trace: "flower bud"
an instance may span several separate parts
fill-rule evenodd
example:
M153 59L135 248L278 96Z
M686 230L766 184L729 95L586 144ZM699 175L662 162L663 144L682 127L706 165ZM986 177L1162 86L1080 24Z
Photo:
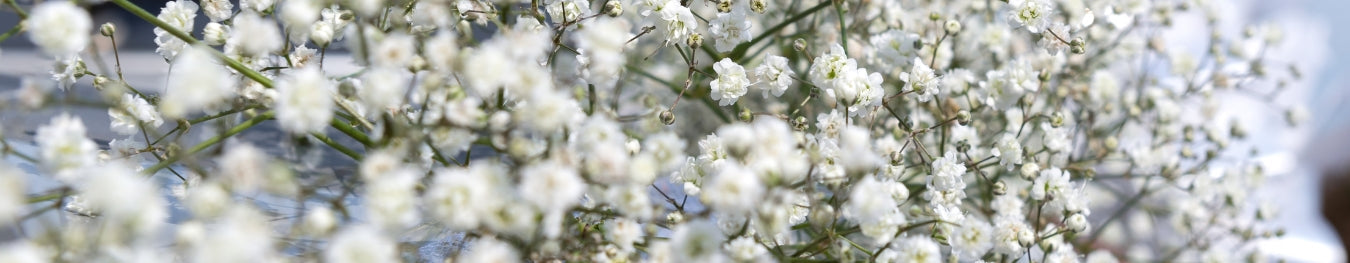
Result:
M1028 162L1030 163L1023 164L1020 169L1020 174L1024 179L1031 180L1035 179L1039 173L1041 169L1039 165L1033 162Z
M891 166L899 166L904 160L904 156L902 152L900 151L894 151L889 154L890 162Z
M605 3L603 11L607 15L611 17L616 17L620 16L624 12L622 4L619 0L612 0Z
M692 48L697 48L701 46L703 42L703 38L701 34L695 33L693 33L688 36L686 44Z
M1107 150L1110 151L1114 151L1118 148L1119 144L1118 140L1114 137L1107 137L1103 143Z
M739 119L746 122L752 122L754 118L754 114L748 108L744 108L739 114Z
M797 38L799 39L794 40L793 45L794 50L799 51L804 51L806 47L807 44L805 40L801 38Z
M947 34L956 34L962 31L962 25L959 21L955 20L949 20L945 23L944 28Z
M1051 114L1051 126L1055 128L1059 128L1063 126L1065 123L1065 118L1066 118L1063 112L1055 112Z
M112 37L116 32L115 25L110 22L106 23L104 23L100 28L100 32L102 36L108 37Z
M804 131L808 128L809 124L807 118L803 116L798 116L792 123L794 129L798 131Z
M941 20L942 16L939 13L935 12L931 12L929 15L929 19L932 21L937 21Z
M752 0L750 6L750 7L753 12L762 14L766 11L767 7L767 1L765 0Z
M667 110L660 112L659 117L661 122L666 125L673 125L675 121L675 116L674 116L672 111L668 110Z
M1077 233L1082 233L1088 230L1089 224L1085 216L1081 213L1077 213L1067 218L1065 224L1068 230Z
M965 110L960 110L957 114L956 118L958 123L964 126L968 125L971 121L971 115L969 111Z
M1007 194L1007 187L1005 183L1001 180L997 181L996 181L993 187L993 194L998 195L1003 195Z
M727 13L731 12L732 5L732 1L730 0L721 0L721 1L717 3L717 11L720 13Z

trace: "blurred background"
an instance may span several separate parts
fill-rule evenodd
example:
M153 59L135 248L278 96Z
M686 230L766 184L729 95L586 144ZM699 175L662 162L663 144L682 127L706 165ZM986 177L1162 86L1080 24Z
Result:
M1267 53L1272 65L1295 64L1304 75L1303 82L1289 83L1288 89L1268 101L1248 96L1224 97L1223 115L1242 120L1250 135L1244 144L1230 148L1245 151L1256 149L1258 159L1272 177L1260 193L1254 193L1278 208L1279 216L1275 221L1287 229L1285 236L1258 244L1271 256L1295 262L1346 262L1346 254L1341 239L1321 211L1350 213L1350 194L1336 195L1350 192L1350 179L1332 174L1350 174L1350 119L1345 117L1350 110L1350 16L1343 13L1350 9L1350 0L1231 1L1224 1L1222 11L1230 20L1222 22L1237 27L1221 29L1226 32L1240 32L1241 25L1270 22L1284 30L1284 44ZM108 2L90 8L96 26L106 22L116 23L124 73L130 84L144 90L161 90L169 67L155 51L153 27ZM26 35L20 34L0 43L0 93L14 92L25 77L45 78L52 61L34 50ZM0 128L8 139L31 140L32 130L44 123L54 114L64 111L79 115L88 123L107 123L106 110L69 108L29 112L0 111ZM1207 29L1178 27L1163 34L1170 47L1201 51L1207 47L1190 45L1208 37ZM94 38L97 55L86 59L89 69L95 72L110 72L112 65L111 43L105 38ZM1284 123L1285 108L1294 105L1306 107L1311 115L1308 121L1296 128L1288 128ZM245 133L244 140L258 142L276 142L282 135L273 127ZM329 69L342 73L356 71L349 58L329 54ZM102 142L112 139L114 135L106 126L90 125L90 136ZM0 29L10 28L19 21L11 10L0 11ZM151 13L157 13L165 0L135 0L137 4ZM77 84L75 96L98 98L85 79ZM199 31L208 21L204 15L198 15L194 31ZM274 143L257 143L272 146L269 150L275 156L282 156ZM333 152L326 160L348 160ZM21 6L30 7L33 0L19 0ZM1332 220L1350 225L1350 220Z

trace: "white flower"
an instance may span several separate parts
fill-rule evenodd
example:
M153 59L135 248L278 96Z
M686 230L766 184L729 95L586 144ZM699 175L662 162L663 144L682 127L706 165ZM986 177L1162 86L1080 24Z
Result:
M36 263L49 262L53 259L50 251L42 246L36 245L31 241L24 239L12 241L0 244L0 262L23 263Z
M8 225L21 217L29 203L25 194L27 190L24 177L27 175L22 171L9 164L0 164L0 225Z
M1069 39L1072 39L1069 33L1069 28L1066 24L1054 23L1049 26L1042 32L1039 44L1046 49L1049 54L1054 55L1059 55L1064 49L1069 48Z
M74 170L96 164L98 147L94 142L86 137L86 130L82 121L77 117L64 113L52 119L50 123L37 129L35 139L41 150L41 159L44 167L64 181L73 182L77 180Z
M375 44L371 51L372 65L376 67L393 68L403 68L409 63L416 54L416 39L412 36L400 33L393 33L386 36Z
M348 4L343 6L350 7L358 15L364 17L375 17L380 15L379 13L386 8L385 0L353 0L349 1L343 1ZM275 0L267 0L271 2Z
M317 67L307 67L294 72L277 83L278 99L276 106L276 117L281 123L283 129L294 134L304 134L314 132L321 132L329 123L333 116L332 110L335 104L332 96L332 84Z
M908 195L907 189L904 190L902 183L897 189L895 182L887 181L879 181L872 176L867 176L855 183L850 191L849 198L842 208L842 215L862 225L863 234L871 238L878 243L888 242L893 237L898 226L905 223L906 219L895 197L901 194Z
M993 233L993 228L987 221L979 220L966 220L961 223L961 226L954 231L951 242L953 249L960 254L962 258L969 259L979 259L987 252L992 249L993 245L992 237Z
M761 201L766 190L763 184L755 174L741 166L733 164L727 164L722 166L720 171L707 182L702 190L700 198L708 206L721 212L733 214L746 214L753 211L755 204Z
M364 189L363 195L368 215L372 224L387 230L398 231L417 223L418 218L415 193L421 177L419 171L405 167L399 167L381 175L377 180L367 180L367 184Z
M885 68L897 68L905 66L909 62L908 58L916 56L918 51L915 47L915 42L921 40L917 34L892 29L874 36L870 40L873 49L874 63Z
M755 70L755 81L768 86L763 89L763 97L768 98L770 94L776 97L782 95L793 83L793 70L789 67L787 58L775 55L769 55Z
M724 235L717 225L710 221L703 219L698 220L675 226L670 236L669 241L671 245L670 250L673 254L670 262L715 262L725 256L720 253L720 248L725 239Z
M577 102L566 95L551 91L546 91L533 95L511 114L512 120L521 128L532 131L549 133L561 128L565 125L581 121L585 116Z
M126 228L120 230L135 235L145 235L152 234L168 216L167 207L156 185L131 169L130 165L122 162L113 161L102 165L85 167L81 172L89 175L75 183L82 196L88 200L89 207L96 213L110 221L123 223Z
M857 68L855 59L846 57L843 47L838 44L833 44L828 53L823 54L815 59L808 73L812 83L822 88L826 89L828 97L833 98L837 96L834 91L835 81L842 78L846 74L853 72Z
M871 108L880 105L884 96L884 87L881 86L883 81L882 77L879 73L873 72L869 74L867 70L863 68L858 68L852 72L845 74L840 81L836 83L834 90L838 100L848 107L845 107L850 117L862 116L870 112Z
M1053 11L1051 4L1042 0L1010 0L1008 3L1008 22L1019 27L1025 27L1032 33L1038 33L1049 25L1051 16Z
M995 144L995 148L991 152L992 155L1000 158L1000 164L1010 170L1011 170L1014 165L1020 164L1024 161L1023 150L1015 135L1004 133Z
M644 147L642 152L651 154L656 162L660 166L660 170L667 171L677 169L686 160L685 149L686 142L676 134L671 132L662 132L647 137L642 144Z
M48 55L60 57L73 55L85 49L90 40L92 22L88 12L69 1L46 1L34 7L26 21L30 40Z
M722 52L731 52L738 44L750 41L751 33L749 29L752 25L751 21L747 18L744 9L736 8L732 12L724 13L718 13L716 18L709 22L709 29L717 51Z
M458 67L458 60L460 56L460 48L456 41L457 37L453 33L443 30L427 40L423 43L423 55L432 68L445 72L449 72Z
M617 245L626 251L632 251L634 248L634 243L638 241L642 234L641 225L635 220L623 217L612 219L602 226L606 226L605 236L607 240Z
M129 94L123 94L119 108L115 109L109 109L108 112L111 120L110 127L114 132L124 135L129 135L137 133L141 124L147 124L147 130L154 130L163 124L163 120L153 106L140 97Z
M587 82L601 88L611 88L618 79L626 61L626 57L623 53L627 40L631 38L629 31L631 27L626 20L603 17L595 19L579 30L576 36L578 48L583 51L588 59L586 66L582 73Z
M270 11L277 0L240 0L240 5L241 11L242 13L245 9L254 13L270 13L266 11Z
M194 1L181 0L167 2L165 6L161 9L157 18L177 30L189 34L193 31L196 14L198 10L198 6ZM190 46L188 43L173 35L163 28L156 27L152 30L156 34L155 42L157 46L156 52L162 56L167 60L175 60L179 53Z
M728 58L724 58L713 65L714 71L718 74L718 78L711 81L711 98L719 102L719 105L724 106L731 105L737 102L739 98L748 92L748 86L752 84L749 80L743 67Z
M941 252L938 244L931 239L926 237L917 236L905 238L899 242L894 243L890 249L898 249L896 262L931 263L943 262Z
M78 80L78 76L84 75L86 69L82 60L77 54L64 57L58 57L54 63L51 71L49 71L52 80L56 81L58 85L63 91L69 89Z
M279 21L292 30L303 30L300 32L309 32L310 25L319 19L321 6L319 0L286 0L282 5L279 16Z
M964 163L959 160L955 152L949 150L943 157L932 161L932 173L929 177L928 182L929 191L925 192L926 197L930 200L930 205L939 219L950 222L959 222L963 220L965 215L960 208L962 201L966 196L964 192L966 184L962 178L966 171Z
M1072 145L1072 143L1067 126L1057 127L1059 128L1053 127L1048 123L1042 123L1040 128L1044 131L1042 139L1046 148L1055 153L1067 153Z
M683 44L688 37L695 32L698 22L689 8L684 6L677 0L665 0L665 2L659 10L658 13L660 21L657 24L657 30L662 33L666 41L664 45L679 44Z
M203 28L203 41L209 45L215 46L224 44L228 39L231 31L229 26L216 22L210 22Z
M398 260L398 252L396 244L391 240L369 225L354 225L346 227L333 236L323 254L324 261L338 263L383 262L393 262Z
M460 254L455 260L457 262L480 262L509 263L520 262L520 256L516 250L509 244L490 237L479 239L474 241L467 251Z
M492 197L501 191L502 174L506 168L493 163L476 163L468 168L437 169L433 173L434 178L425 195L423 201L432 216L440 222L455 230L465 231L477 228L480 222L488 217L488 213L492 213L503 199Z
M521 173L520 191L524 200L534 205L540 210L550 212L559 212L564 211L579 203L587 185L576 172L575 168L551 160L537 163L522 168Z
M233 14L233 9L234 7L232 1L228 0L201 0L201 6L203 11L210 19L211 23L217 23L230 18Z
M916 57L912 65L912 69L908 72L901 73L900 80L905 82L906 86L902 91L910 93L920 102L927 102L940 92L939 89L940 82L933 69Z
M994 246L994 252L1006 255L1014 256L1022 253L1026 245L1030 245L1034 240L1033 231L1028 225L1019 218L999 217L994 220L994 232L993 236Z
M1070 175L1068 171L1064 171L1056 167L1052 167L1041 171L1039 176L1035 179L1030 192L1031 199L1040 200L1045 200L1049 199L1062 198L1064 193L1069 187Z
M237 47L240 54L253 57L261 57L282 49L284 45L282 35L274 22L271 20L263 18L256 14L251 12L244 12L234 16L231 38L227 41Z
M382 111L391 108L395 108L402 105L408 89L408 81L404 74L404 70L400 68L382 67L370 67L367 72L363 75L362 84L358 90L358 95L363 103L368 107L377 111Z
M746 262L754 260L767 253L767 250L757 242L754 238L747 236L742 236L731 241L724 246L725 249L730 257L735 260L743 262Z

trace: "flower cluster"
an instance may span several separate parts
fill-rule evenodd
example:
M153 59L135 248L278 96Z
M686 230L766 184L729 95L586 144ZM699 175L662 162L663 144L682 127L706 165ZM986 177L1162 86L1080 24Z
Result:
M1230 26L1219 1L1047 0L980 1L654 0L415 1L227 0L169 1L153 16L125 0L111 0L154 25L156 51L171 67L161 91L136 87L115 71L84 66L91 38L116 36L112 23L95 30L86 11L70 1L45 1L27 11L22 29L44 54L53 58L52 83L28 80L12 97L23 110L68 104L107 108L108 119L62 114L33 129L31 153L7 135L0 172L0 226L17 226L26 235L0 244L0 258L28 261L269 261L386 262L397 261L528 262L1008 262L1229 261L1235 256L1265 259L1253 242L1282 233L1268 222L1274 211L1248 194L1264 182L1264 168L1235 146L1247 136L1246 124L1221 114L1222 94L1266 94L1265 84L1299 81L1298 68L1264 58L1267 49L1291 48L1275 24L1262 24L1237 33L1213 29L1202 54L1156 35L1194 20ZM92 83L103 100L81 101L48 86ZM89 129L107 126L118 138L90 138ZM1307 111L1294 106L1287 115L1294 126L1306 119ZM241 136L260 129L280 130L261 140ZM210 22L194 26L200 11Z

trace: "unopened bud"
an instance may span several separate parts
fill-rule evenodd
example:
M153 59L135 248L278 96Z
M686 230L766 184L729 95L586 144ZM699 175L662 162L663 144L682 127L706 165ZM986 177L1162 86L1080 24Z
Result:
M929 15L929 19L932 21L937 21L941 20L942 16L939 13L935 12L931 12Z
M1089 223L1084 215L1080 213L1071 216L1067 218L1065 224L1068 230L1077 233L1081 233L1087 231L1089 227Z
M1041 169L1039 165L1035 163L1029 162L1022 165L1020 171L1020 175L1025 179L1029 180L1034 180L1037 176Z
M799 51L804 51L806 48L807 44L805 40L801 38L797 38L799 39L794 40L793 45L794 50Z
M794 129L798 131L804 131L807 129L809 124L807 118L803 116L798 116L797 118L793 120L792 124Z
M687 39L687 43L686 44L692 48L697 48L701 46L703 42L703 38L701 34L695 33L691 33Z
M959 21L955 20L949 20L945 23L944 28L947 34L956 34L962 31L962 25Z
M727 13L731 12L732 5L732 1L730 0L721 0L721 1L717 3L717 11L720 13Z
M1051 114L1051 126L1055 128L1057 128L1062 127L1065 123L1066 116L1062 113L1064 112L1055 112Z
M659 115L660 120L663 124L668 125L673 125L675 121L675 116L674 116L672 111L668 110L664 111L662 111Z
M750 7L752 11L758 13L762 14L766 11L767 7L767 1L765 0L752 0L751 3Z
M889 154L891 166L897 166L901 164L904 160L904 156L902 152L900 151L894 151Z
M623 8L622 3L618 0L612 0L605 3L604 9L604 13L611 17L617 17L623 14Z
M754 114L748 109L743 109L739 114L740 121L741 120L745 122L749 122L753 121L754 117Z
M104 23L100 28L100 32L102 36L108 37L112 37L116 32L115 25L110 22L106 23Z
M971 121L971 115L969 111L965 110L962 110L957 113L956 118L958 123L964 126L968 125Z
M1007 194L1007 187L1005 183L1001 180L1000 181L996 181L993 187L993 193L996 195L1003 195Z

